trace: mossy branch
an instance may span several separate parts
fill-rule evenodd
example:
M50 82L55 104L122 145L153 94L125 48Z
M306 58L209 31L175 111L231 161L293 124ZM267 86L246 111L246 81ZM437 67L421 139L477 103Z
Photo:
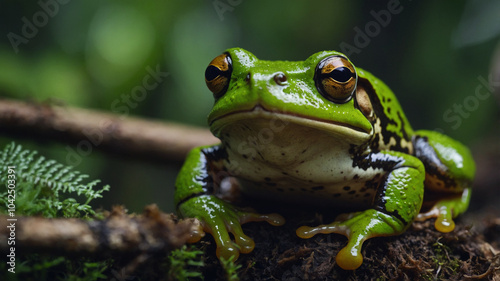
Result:
M112 211L107 213L103 220L86 220L71 218L18 217L15 226L17 249L25 253L57 253L106 256L114 254L128 254L135 255L145 253L151 255L159 253L166 253L185 244L192 231L198 227L197 221L193 219L176 222L173 215L160 212L156 205L148 205L141 215L128 215L123 207L114 207ZM0 215L0 241L6 241L11 231L8 227L8 216ZM6 243L0 243L0 252L7 252L10 246Z

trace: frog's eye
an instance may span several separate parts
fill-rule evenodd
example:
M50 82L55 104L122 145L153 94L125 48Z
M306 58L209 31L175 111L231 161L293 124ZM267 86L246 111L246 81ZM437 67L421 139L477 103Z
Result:
M315 76L314 78L318 91L327 99L337 103L345 103L351 99L355 90L357 82L357 75L353 65L343 56L335 55L326 58L319 62L316 68Z
M225 94L228 88L232 70L232 61L230 55L225 53L218 56L210 62L205 72L205 80L208 88L214 95L217 98Z

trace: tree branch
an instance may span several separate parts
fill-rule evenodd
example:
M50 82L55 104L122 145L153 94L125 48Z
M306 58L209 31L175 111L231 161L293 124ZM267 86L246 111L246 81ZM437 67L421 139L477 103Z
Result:
M50 253L106 255L113 254L136 254L146 253L151 255L169 251L185 244L194 232L198 230L199 225L195 219L188 219L176 223L171 214L161 213L156 205L151 205L146 207L142 215L127 215L124 207L114 207L104 220L87 221L73 218L63 218L53 219L38 217L19 217L16 222L9 222L7 216L0 216L0 240L7 243L0 243L0 252L9 252L10 246L7 242L9 237L14 237L16 251L20 250L26 253ZM15 236L10 235L15 232Z
M72 145L66 147L67 151L78 156L86 156L95 148L121 155L163 161L167 160L179 161L183 160L189 150L196 146L212 144L219 142L208 130L189 126L130 117L124 117L99 111L82 109L72 107L33 103L29 103L11 100L0 99L0 134L20 136L32 139L45 139L61 141ZM69 163L71 159L67 159Z

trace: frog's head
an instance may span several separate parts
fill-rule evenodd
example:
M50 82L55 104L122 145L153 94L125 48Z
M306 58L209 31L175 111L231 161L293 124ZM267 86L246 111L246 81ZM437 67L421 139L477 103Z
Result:
M373 110L369 99L363 88L358 85L358 74L355 67L346 56L341 53L333 51L318 52L304 61L265 61L257 59L253 54L240 48L232 48L214 59L206 69L205 76L207 85L214 95L215 104L208 118L211 129L215 136L222 138L233 125L244 120L268 120L268 122L254 122L259 126L272 128L273 124L272 119L279 119L286 124L291 123L315 129L347 139L350 143L359 144L366 142L373 133Z

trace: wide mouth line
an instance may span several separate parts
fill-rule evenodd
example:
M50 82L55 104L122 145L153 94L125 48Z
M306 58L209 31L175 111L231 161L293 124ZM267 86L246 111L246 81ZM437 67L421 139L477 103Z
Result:
M275 110L270 110L260 104L256 104L253 108L249 109L239 110L228 113L218 117L210 122L210 127L216 122L229 116L248 113L263 112L270 114L283 115L285 116L299 118L321 123L324 123L347 128L362 133L367 134L371 133L360 128L347 124L330 120L321 119L295 113L285 111Z

